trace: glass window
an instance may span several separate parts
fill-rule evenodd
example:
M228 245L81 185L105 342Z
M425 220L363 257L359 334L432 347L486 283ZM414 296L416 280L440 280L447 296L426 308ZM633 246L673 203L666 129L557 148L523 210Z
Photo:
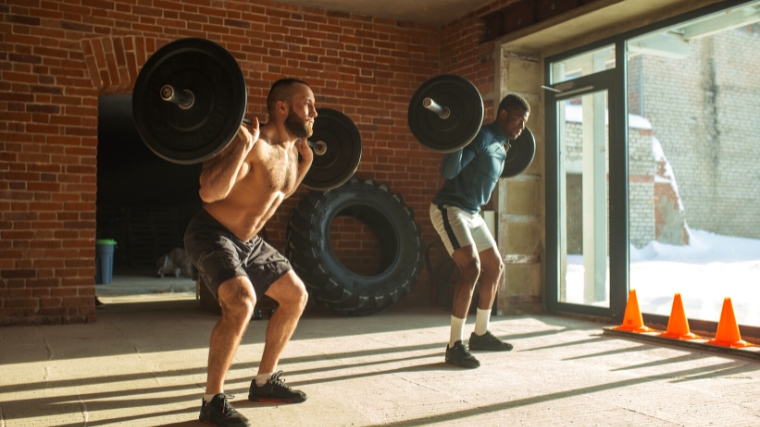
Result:
M630 287L636 290L642 312L664 315L670 314L674 293L681 293L688 318L718 321L725 296L731 298L738 323L760 327L760 169L757 164L760 154L760 129L758 125L760 102L760 1L751 5L700 18L630 40L627 45L629 137L629 187Z
M609 159L608 155L609 141L607 121L607 91L603 90L574 98L557 102L558 118L560 189L560 271L558 300L562 302L601 307L609 307L609 222L608 193Z
M552 63L551 70L551 83L554 84L575 79L609 69L615 68L615 45L610 45L599 49L574 56L573 57Z

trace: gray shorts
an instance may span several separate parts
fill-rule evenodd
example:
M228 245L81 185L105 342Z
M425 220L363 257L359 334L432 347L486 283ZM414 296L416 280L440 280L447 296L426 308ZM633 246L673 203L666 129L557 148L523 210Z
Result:
M288 260L275 249L257 235L247 242L241 240L228 230L204 209L193 217L189 224L184 237L185 249L190 259L198 270L200 275L213 295L218 298L218 288L224 282L235 277L244 276L248 277L258 292L266 292L270 285L292 269Z

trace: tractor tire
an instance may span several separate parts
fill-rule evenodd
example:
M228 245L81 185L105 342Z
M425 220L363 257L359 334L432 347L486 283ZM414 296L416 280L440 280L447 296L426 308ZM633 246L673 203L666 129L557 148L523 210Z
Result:
M286 253L295 271L304 282L312 297L325 305L334 312L346 315L366 315L381 311L393 305L409 294L418 281L424 262L423 256L424 246L420 234L420 227L414 220L413 210L404 205L402 196L391 192L386 184L377 184L372 178L360 179L352 177L348 182L337 188L324 192L312 191L300 201L291 214L287 227L287 246ZM330 242L330 231L333 221L340 216L351 216L367 225L377 236L381 250L380 265L376 274L371 276L360 275L350 270L342 264L334 252Z

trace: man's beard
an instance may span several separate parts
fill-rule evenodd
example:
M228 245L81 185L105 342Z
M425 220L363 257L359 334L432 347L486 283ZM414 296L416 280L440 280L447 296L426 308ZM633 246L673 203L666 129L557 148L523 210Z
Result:
M312 127L308 125L306 121L301 118L291 109L285 121L285 126L288 131L297 137L301 138L305 138L310 137L313 133Z

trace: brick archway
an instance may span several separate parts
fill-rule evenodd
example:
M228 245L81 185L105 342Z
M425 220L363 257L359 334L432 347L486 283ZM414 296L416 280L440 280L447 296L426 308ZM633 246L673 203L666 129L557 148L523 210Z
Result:
M152 53L172 40L137 36L124 36L116 37L108 36L99 38L86 39L81 41L84 58L93 86L98 92L98 96L117 94L130 93L140 70Z

